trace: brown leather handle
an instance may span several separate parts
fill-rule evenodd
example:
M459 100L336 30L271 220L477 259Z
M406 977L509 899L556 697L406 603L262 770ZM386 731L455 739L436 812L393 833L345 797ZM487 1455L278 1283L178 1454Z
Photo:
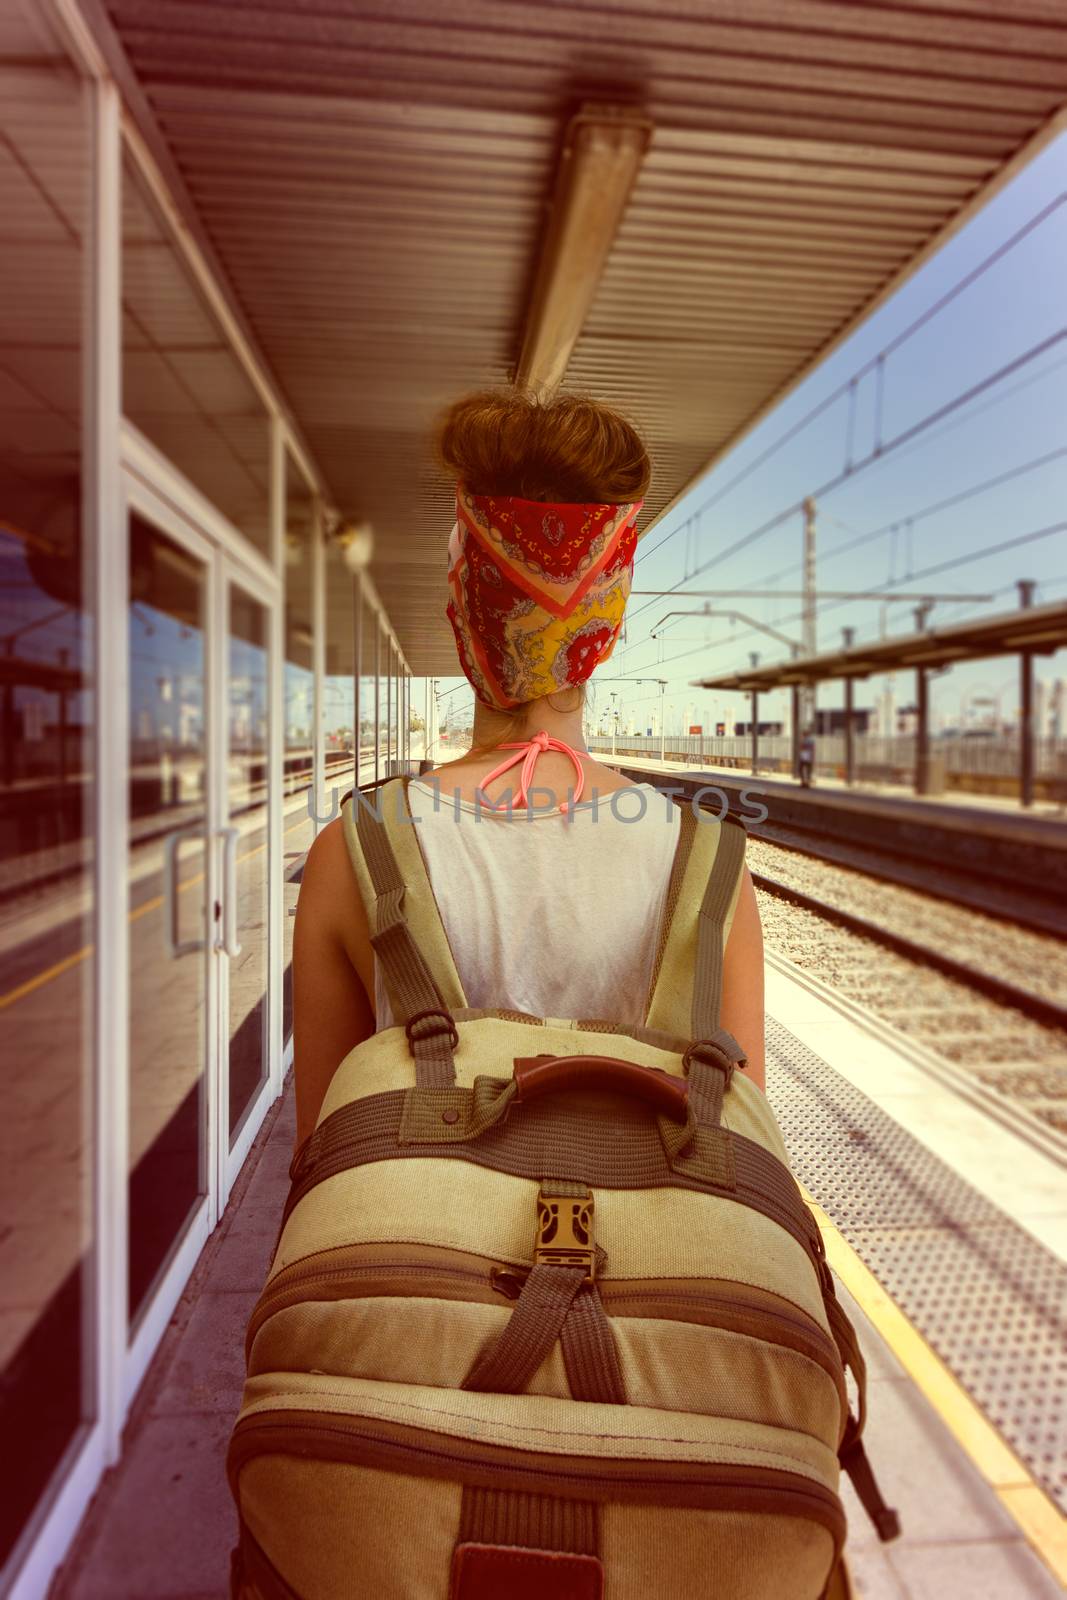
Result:
M578 1054L561 1056L543 1055L514 1059L514 1078L517 1088L516 1098L521 1102L527 1102L541 1095L576 1089L593 1089L625 1094L641 1099L658 1113L684 1124L688 1119L688 1085L685 1079L624 1059L594 1054Z

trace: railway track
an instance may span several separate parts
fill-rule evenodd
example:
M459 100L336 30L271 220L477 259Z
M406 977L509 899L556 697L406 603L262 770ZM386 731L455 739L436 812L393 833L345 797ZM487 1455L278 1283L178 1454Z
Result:
M1060 897L1036 895L1032 889L1021 895L1017 885L988 876L942 865L933 868L929 860L891 849L880 850L868 843L855 843L816 828L799 828L769 820L754 826L752 836L782 849L839 866L855 868L871 878L937 895L940 900L1058 939L1067 935L1067 912Z
M1067 829L1052 819L957 805L819 790L737 777L726 772L676 772L663 768L619 764L619 770L637 781L649 781L688 795L715 793L746 821L750 837L819 861L860 871L867 877L916 890L1008 924L1067 942ZM762 818L752 814L757 803L765 808ZM703 797L701 803L714 810L717 804Z
M761 838L749 838L749 863L760 902L768 946L1007 1098L1023 1104L1042 1124L1067 1137L1067 946L1063 941L944 900L939 890L924 892L786 849Z

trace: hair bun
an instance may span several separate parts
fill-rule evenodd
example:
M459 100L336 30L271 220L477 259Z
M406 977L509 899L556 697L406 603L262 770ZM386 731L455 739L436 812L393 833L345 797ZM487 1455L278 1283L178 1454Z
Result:
M445 470L472 493L510 495L530 500L624 504L644 498L652 475L649 454L635 427L618 412L585 395L558 392L543 400L514 388L479 390L452 403L438 423L435 440L437 455Z

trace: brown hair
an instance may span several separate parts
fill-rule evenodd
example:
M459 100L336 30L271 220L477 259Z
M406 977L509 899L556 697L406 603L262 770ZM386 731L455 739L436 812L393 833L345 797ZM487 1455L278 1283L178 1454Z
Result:
M543 399L516 389L486 389L454 401L439 422L436 437L437 454L443 467L472 493L512 495L531 500L567 502L626 503L644 498L651 478L651 462L636 428L621 414L585 395L558 392Z
M623 504L644 498L651 478L651 461L636 427L620 413L583 394L557 392L544 398L513 388L477 390L453 403L438 421L434 439L437 458L448 474L472 493L511 495L530 500ZM476 745L460 761L469 761L522 733L532 701L508 710L490 713L501 721L486 744ZM584 702L584 683L560 692L571 696L571 704L556 706L554 695L546 698L560 712L574 711Z

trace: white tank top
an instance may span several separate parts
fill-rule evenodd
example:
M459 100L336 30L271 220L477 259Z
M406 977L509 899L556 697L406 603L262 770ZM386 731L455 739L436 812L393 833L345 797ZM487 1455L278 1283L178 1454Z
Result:
M652 784L639 784L578 805L570 817L545 809L492 815L474 803L437 795L432 784L414 778L408 786L411 808L432 886L469 1007L507 1007L558 1018L609 1018L625 1023L642 1022L678 830L678 806ZM374 962L377 1031L394 1024L378 961Z

